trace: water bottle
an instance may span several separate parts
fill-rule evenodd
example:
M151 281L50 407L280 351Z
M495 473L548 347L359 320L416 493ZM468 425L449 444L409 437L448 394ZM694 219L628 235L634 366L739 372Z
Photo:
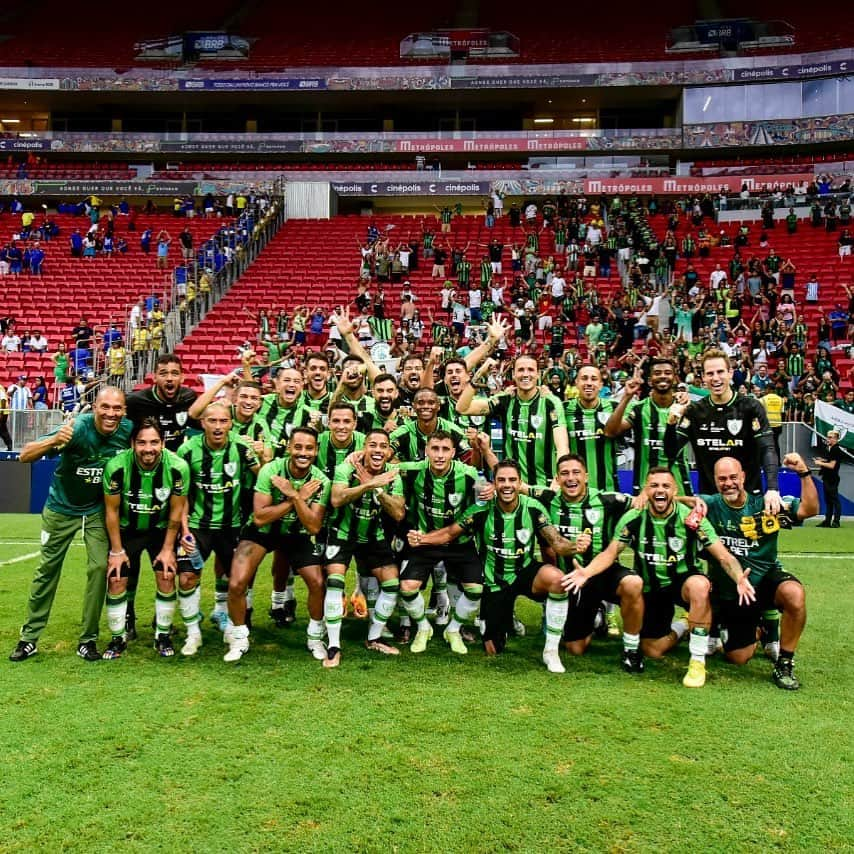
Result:
M476 495L475 497L477 506L485 506L488 502L481 497L482 489L489 483L483 474L479 472L476 482Z
M192 547L192 551L183 550L185 554L189 559L190 563L195 573L201 573L204 566L204 561L196 544L195 537L191 534L187 534L184 538L184 543Z

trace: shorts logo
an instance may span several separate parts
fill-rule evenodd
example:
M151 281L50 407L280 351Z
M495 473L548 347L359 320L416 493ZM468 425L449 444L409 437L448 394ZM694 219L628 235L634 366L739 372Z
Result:
M684 542L682 538L678 537L668 537L668 543L672 551L676 552L680 552L684 546Z
M164 502L169 496L171 491L169 487L161 487L155 489L155 495L159 502Z
M528 529L521 529L516 531L516 537L522 545L526 545L530 541L531 535L531 531Z
M531 426L535 429L537 429L541 426L542 422L542 417L538 415L533 415L535 416L531 416L530 421Z
M585 517L591 525L596 525L599 521L601 517L601 512L597 509L590 509L585 512Z
M325 552L327 559L331 559L338 555L340 551L340 546L334 545L327 545Z
M463 495L460 493L452 493L448 495L448 500L449 504L453 507L457 507L460 503L462 499Z
M175 420L179 427L182 427L186 425L188 417L187 411L183 411L175 414Z
M235 474L237 469L237 465L234 461L230 461L224 464L224 471L228 477L233 477Z
M743 423L742 419L731 419L726 422L727 429L731 435L736 436L741 431Z
M41 545L43 546L47 544L50 538L50 533L46 531L42 530L40 536Z

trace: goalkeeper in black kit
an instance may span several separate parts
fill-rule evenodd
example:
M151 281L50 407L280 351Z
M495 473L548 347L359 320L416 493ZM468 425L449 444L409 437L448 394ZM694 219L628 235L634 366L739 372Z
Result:
M754 495L762 493L761 473L764 469L767 484L764 496L764 510L774 515L780 512L781 504L778 483L779 460L765 409L757 398L738 395L732 388L733 371L728 357L722 350L710 349L702 355L702 377L709 396L685 406L675 404L671 406L664 441L664 453L672 460L689 441L694 453L699 479L699 493L715 492L714 466L720 458L729 457L737 459L744 470L746 491Z

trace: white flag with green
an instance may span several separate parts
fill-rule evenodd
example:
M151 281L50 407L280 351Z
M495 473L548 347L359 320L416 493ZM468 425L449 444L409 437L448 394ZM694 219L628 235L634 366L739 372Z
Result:
M834 429L838 431L840 435L839 444L849 452L854 452L854 414L822 401L815 401L815 429L822 437L826 437L828 431Z

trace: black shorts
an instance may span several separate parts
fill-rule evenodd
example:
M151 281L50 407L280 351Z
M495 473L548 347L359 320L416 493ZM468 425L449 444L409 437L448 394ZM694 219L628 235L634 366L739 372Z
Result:
M590 580L581 590L580 595L569 593L569 609L562 639L566 642L581 640L593 634L595 617L602 600L619 604L617 589L623 578L634 575L634 571L619 564L615 564Z
M481 562L472 543L443 546L407 549L402 562L400 576L401 580L417 580L424 586L436 564L443 561L449 579L459 584L483 584L483 570Z
M346 568L354 558L359 575L370 575L373 570L386 566L397 566L394 554L388 541L382 540L370 543L350 543L334 541L330 539L325 548L324 566L343 564Z
M266 532L261 531L253 524L247 524L241 534L241 539L257 544L268 552L278 550L287 557L290 568L296 571L309 566L323 566L323 544L316 544L312 537L307 534L294 534L284 535L276 531Z
M539 602L545 601L547 594L534 594L532 590L534 579L544 564L531 564L520 572L512 584L496 591L485 589L481 600L480 617L484 622L483 641L492 641L497 652L503 651L508 635L513 631L513 618L515 602L520 595Z
M670 626L674 617L676 605L687 609L688 603L682 597L681 590L686 580L695 575L706 577L702 573L692 572L676 576L671 584L658 590L643 594L644 606L644 616L640 634L642 638L650 638L655 639L664 637L671 631Z
M143 552L147 553L152 564L152 569L157 570L154 564L155 558L162 549L165 533L165 529L156 529L143 533L130 533L122 532L122 545L126 552L127 562L123 564L120 572L122 577L138 576L140 571L141 559Z
M781 584L791 581L801 584L798 578L781 569L767 572L756 587L756 601L747 605L739 605L737 599L718 600L713 597L714 620L726 631L725 651L730 651L744 648L752 645L756 642L757 632L764 611L776 608L775 599L777 590Z
M231 563L238 543L241 537L241 530L237 528L226 528L218 530L203 530L190 528L195 540L196 546L205 562L212 552L220 562L227 576L230 571ZM179 572L194 572L188 557L182 555L178 560Z

